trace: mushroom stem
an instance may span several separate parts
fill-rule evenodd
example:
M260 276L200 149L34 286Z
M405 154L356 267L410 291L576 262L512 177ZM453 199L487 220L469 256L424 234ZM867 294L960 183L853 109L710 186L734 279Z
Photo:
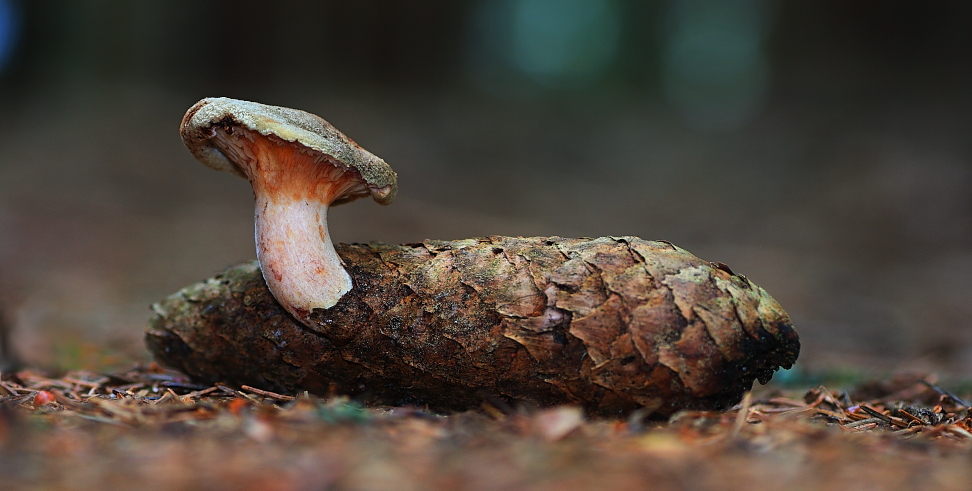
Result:
M257 255L269 289L286 310L303 322L313 309L327 309L335 305L352 287L352 282L333 246L326 222L328 207L340 197L359 192L364 188L357 173L333 164L321 157L309 155L291 143L243 129L232 133L217 129L212 140L225 155L229 155L251 184L255 199L255 234Z
M314 309L327 309L336 304L352 287L352 282L335 250L327 229L326 217L328 206L320 201L306 200L275 200L265 196L257 196L255 215L255 235L257 247L257 255L266 283L276 298L286 310L299 319L303 319Z

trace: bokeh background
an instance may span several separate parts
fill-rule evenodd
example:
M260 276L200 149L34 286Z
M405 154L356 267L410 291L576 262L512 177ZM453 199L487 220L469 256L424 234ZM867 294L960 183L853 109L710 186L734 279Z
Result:
M176 128L185 110L203 96L226 96L303 109L320 115L394 166L400 177L400 198L388 208L361 201L330 212L334 240L403 242L488 235L637 236L671 241L706 259L724 262L763 286L789 310L804 340L803 366L927 367L958 373L972 369L972 26L972 3L961 0L926 2L895 0L446 0L264 1L169 0L0 0L0 310L19 359L36 366L96 367L148 359L140 338L153 302L232 263L253 258L252 196L246 181L202 167L183 148Z

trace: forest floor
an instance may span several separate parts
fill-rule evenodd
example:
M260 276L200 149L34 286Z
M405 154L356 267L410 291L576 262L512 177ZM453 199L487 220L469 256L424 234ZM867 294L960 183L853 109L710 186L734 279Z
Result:
M617 419L588 419L577 407L533 408L486 405L475 411L443 415L414 407L364 407L343 397L286 396L248 387L198 386L179 373L148 365L112 375L78 370L51 377L29 370L3 374L0 384L0 481L3 489L282 490L513 490L638 489L674 490L783 489L791 490L906 489L967 490L972 479L972 421L964 393L954 394L930 376L897 376L841 388L760 386L737 406L725 412L681 412L662 422L640 413Z

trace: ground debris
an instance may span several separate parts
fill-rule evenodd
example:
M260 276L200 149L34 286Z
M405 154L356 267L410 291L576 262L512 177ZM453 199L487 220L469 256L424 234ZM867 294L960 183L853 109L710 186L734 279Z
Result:
M972 477L967 461L972 444L972 421L963 400L927 377L914 377L864 400L853 398L861 390L835 391L823 386L801 391L770 389L747 395L739 405L727 411L682 411L664 421L636 412L623 419L589 417L576 405L547 408L505 407L445 414L418 407L366 406L344 397L316 398L303 393L294 398L246 387L195 386L183 375L151 364L118 374L71 372L54 378L32 370L2 374L0 401L0 472L6 485L19 489L130 489L133 482L141 489L524 489L771 489L786 481L789 490L875 487L885 489L963 489ZM909 398L893 400L887 396L905 393Z

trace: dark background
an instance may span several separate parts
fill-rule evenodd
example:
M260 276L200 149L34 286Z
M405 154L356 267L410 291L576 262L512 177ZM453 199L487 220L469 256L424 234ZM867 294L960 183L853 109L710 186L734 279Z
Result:
M184 111L201 97L224 96L298 108L320 115L396 168L400 177L400 198L387 208L362 200L329 213L334 240L402 242L496 234L585 236L628 235L669 240L708 260L725 262L765 288L788 309L804 340L803 365L972 370L972 9L970 2L840 1L383 0L327 1L0 1L0 299L17 353L30 364L96 367L146 358L140 337L152 302L235 262L253 258L251 193L246 181L202 167L183 149L176 129Z

